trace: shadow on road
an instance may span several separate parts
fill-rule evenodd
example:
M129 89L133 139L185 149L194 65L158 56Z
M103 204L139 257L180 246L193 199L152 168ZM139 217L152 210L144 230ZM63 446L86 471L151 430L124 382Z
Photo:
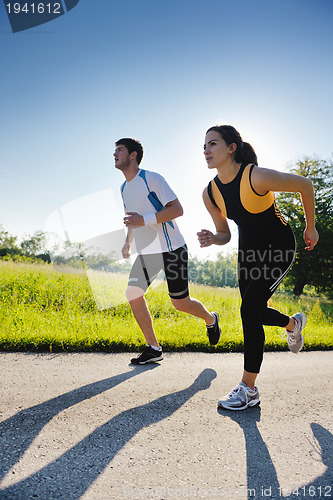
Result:
M64 410L113 388L125 381L147 370L156 368L158 365L151 365L143 367L135 367L127 372L80 387L64 394L29 408L23 410L4 421L0 423L0 481L7 473L18 461L45 425L58 414Z
M313 454L317 455L316 460L320 460L327 468L324 474L320 476L313 481L293 491L282 488L279 483L275 467L266 444L263 439L257 426L261 416L261 411L260 406L256 406L245 411L234 411L218 409L218 414L228 417L239 425L243 431L245 439L246 451L247 475L247 493L249 498L253 497L258 498L276 498L301 499L326 497L331 498L333 495L333 458L332 454L333 446L333 436L329 431L320 425L315 423L310 424L316 443L315 445L311 442L313 449Z
M115 456L126 444L129 440L143 428L163 420L173 414L193 396L198 392L209 388L212 380L218 375L211 369L205 369L188 388L164 396L144 405L127 410L116 416L98 428L58 458L34 474L18 483L0 491L0 499L15 499L44 498L49 500L59 498L68 500L79 499L89 487L99 476ZM140 372L140 370L125 373L82 388L50 401L21 412L5 422L1 432L7 432L7 439L13 438L12 446L16 448L16 453L10 455L6 469L14 464L43 426L58 412L83 400L117 385ZM46 410L49 414L47 418L43 415ZM43 417L43 424L38 420ZM25 444L25 438L30 441ZM14 443L17 435L18 442ZM24 419L24 413L28 420Z

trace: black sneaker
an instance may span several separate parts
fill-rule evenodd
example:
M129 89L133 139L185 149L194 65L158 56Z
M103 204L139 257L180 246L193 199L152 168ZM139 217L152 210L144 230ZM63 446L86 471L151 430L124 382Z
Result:
M132 358L131 361L132 364L141 365L149 363L152 363L160 361L163 359L162 350L156 351L158 350L154 349L149 345L147 346L146 346L142 353L136 358Z
M214 315L215 319L215 323L211 326L207 326L207 335L209 339L209 341L211 345L215 345L219 342L221 335L221 331L219 325L219 315L215 312L211 313Z

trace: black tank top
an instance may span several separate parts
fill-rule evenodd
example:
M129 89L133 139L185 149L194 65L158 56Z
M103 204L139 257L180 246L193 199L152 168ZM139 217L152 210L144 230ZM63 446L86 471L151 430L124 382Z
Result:
M251 183L251 175L254 165L252 164L242 164L238 173L232 181L226 184L222 183L217 175L208 185L208 194L213 204L220 209L221 213L226 217L235 221L239 229L240 240L251 240L260 242L269 241L279 236L290 234L291 228L279 211L276 206L274 193L270 191L263 195L256 193Z

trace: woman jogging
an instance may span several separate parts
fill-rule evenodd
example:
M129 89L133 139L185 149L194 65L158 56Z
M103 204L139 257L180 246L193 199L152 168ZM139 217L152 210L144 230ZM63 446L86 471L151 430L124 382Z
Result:
M216 229L215 234L208 230L201 230L198 235L201 248L214 244L223 245L229 242L231 236L227 218L234 220L239 228L238 279L242 302L240 310L243 328L244 344L244 370L242 380L239 385L217 403L221 407L233 410L240 410L259 404L259 393L255 383L262 362L265 340L263 325L273 325L285 328L289 349L294 353L298 353L304 345L302 331L306 322L306 316L300 312L290 317L267 306L267 302L291 267L295 256L295 238L289 225L277 209L273 191L300 192L306 219L304 235L307 250L312 250L318 241L318 234L315 227L315 204L313 186L310 179L300 176L257 167L257 157L251 145L243 141L240 135L234 127L226 125L212 127L208 130L205 138L204 153L209 169L217 169L217 175L203 192L204 203L212 218Z

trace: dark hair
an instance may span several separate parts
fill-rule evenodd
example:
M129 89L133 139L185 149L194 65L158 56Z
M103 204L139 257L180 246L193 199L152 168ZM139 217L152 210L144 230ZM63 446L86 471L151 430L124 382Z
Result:
M234 158L237 163L253 163L258 166L257 156L252 146L248 142L243 142L241 137L239 133L233 126L227 125L219 125L211 127L207 130L206 134L211 131L215 131L219 133L227 145L236 144L237 148L234 154Z
M143 156L144 150L142 145L138 140L131 138L123 138L115 142L116 147L117 146L124 145L127 149L129 153L130 154L134 152L137 152L137 164L140 165Z

